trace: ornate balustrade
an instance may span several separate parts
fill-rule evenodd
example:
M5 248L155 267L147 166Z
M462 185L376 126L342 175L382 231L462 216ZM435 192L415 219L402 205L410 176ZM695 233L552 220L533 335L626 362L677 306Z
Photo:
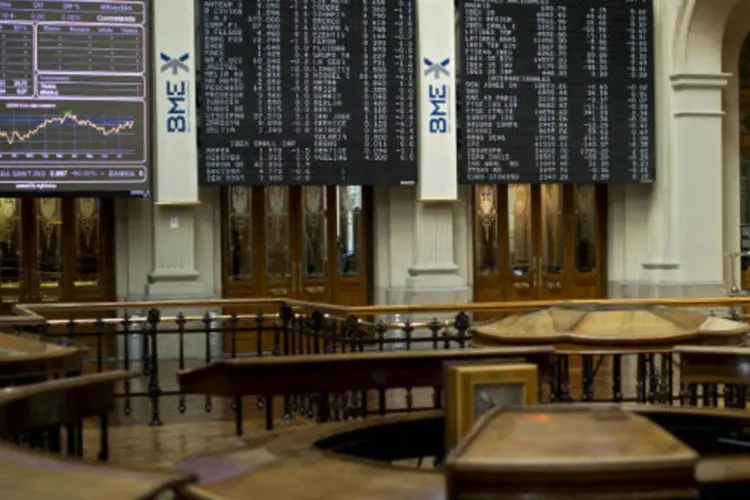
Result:
M186 397L176 385L174 375L181 370L206 365L216 360L344 353L355 355L371 351L464 349L475 347L472 330L492 317L556 306L602 308L667 306L714 311L717 315L741 318L741 308L750 302L748 297L550 301L350 307L291 300L265 299L226 299L183 301L155 301L70 304L28 304L15 307L16 317L0 318L5 328L43 334L62 344L79 343L88 347L86 372L101 372L112 369L139 370L141 377L118 384L119 409L123 419L141 418L138 409L147 404L149 423L159 426L165 418L174 419L198 405L206 412L215 411L215 402L209 395L201 402ZM671 355L669 342L658 346L648 342L633 342L627 350L612 350L611 343L601 349L576 345L559 354L553 369L557 386L550 389L551 397L565 400L685 403L686 392L679 382L678 360ZM380 413L435 407L432 390L412 391L412 386L389 392L388 398L377 394L369 408L362 408L362 400L346 395L333 397L323 415L358 415L365 411ZM282 397L282 416L287 419L311 413L301 405L301 397ZM243 407L235 401L230 405L238 423L243 419ZM224 310L254 310L255 314L224 314ZM257 410L266 411L262 397L256 401ZM721 393L717 404L724 405Z

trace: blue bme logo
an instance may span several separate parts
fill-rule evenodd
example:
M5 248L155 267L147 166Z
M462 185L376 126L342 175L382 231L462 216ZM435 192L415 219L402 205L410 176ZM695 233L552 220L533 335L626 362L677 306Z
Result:
M168 133L181 133L188 131L189 93L189 84L186 80L172 81L166 80L165 85L166 96L169 106L166 119L166 128ZM184 54L179 57L173 58L165 53L161 53L161 59L166 63L161 66L161 72L171 71L176 76L180 71L189 72L189 68L186 62L189 58L189 53Z
M435 83L430 83L427 87L428 97L430 108L428 127L429 133L434 134L444 134L449 131L448 102L448 98L449 84ZM450 74L448 69L450 62L450 57L439 62L435 62L425 57L423 61L426 68L423 75L426 77L432 76L433 80L439 80L443 75L449 78Z

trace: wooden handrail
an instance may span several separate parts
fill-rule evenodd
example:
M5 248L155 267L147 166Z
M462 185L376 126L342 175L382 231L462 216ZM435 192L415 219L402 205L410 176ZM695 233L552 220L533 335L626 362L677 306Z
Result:
M443 303L431 304L362 306L354 307L289 299L267 298L239 299L164 300L152 301L114 302L60 303L16 304L13 311L19 316L0 318L0 325L4 322L23 321L33 324L44 317L39 313L50 312L96 311L159 308L197 308L202 307L213 308L287 305L298 310L316 310L325 314L341 316L372 316L392 314L439 313L461 312L502 312L528 310L559 306L591 306L611 307L615 306L636 307L666 306L679 307L738 307L750 305L750 296L736 297L660 298L601 299L545 300L503 302Z
M112 500L155 500L170 491L180 491L197 480L196 475L179 472L114 467L64 458L30 451L8 443L0 443L0 487L3 499L22 500L41 498L54 498L58 500L71 500L83 498L104 498ZM62 379L24 386L7 388L0 391L0 437L11 437L32 430L80 421L88 417L110 413L114 407L114 384L138 376L138 372L113 371L104 373Z
M9 436L33 429L67 422L71 422L90 417L110 413L114 408L114 386L116 382L138 377L140 372L132 371L114 371L97 374L60 379L24 386L7 387L0 392L0 436Z
M443 386L443 367L446 362L484 362L503 359L521 359L538 365L541 373L547 374L554 349L550 346L532 347L511 347L480 349L418 350L395 352L338 353L319 356L301 355L249 358L217 361L201 367L180 371L177 376L181 391L186 394L208 394L231 397L253 395L302 394L316 392L331 392L353 390Z

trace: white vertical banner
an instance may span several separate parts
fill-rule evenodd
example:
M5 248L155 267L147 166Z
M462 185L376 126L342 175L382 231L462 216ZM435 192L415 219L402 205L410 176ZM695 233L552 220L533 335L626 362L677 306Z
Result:
M196 65L197 53L195 39L195 15L194 0L154 0L152 4L152 17L154 93L152 102L154 113L152 144L154 163L152 167L156 203L164 205L181 204L194 204L199 202L198 187L198 163L196 109L197 102L196 79Z
M454 201L458 200L456 109L456 29L454 0L416 0L417 48L417 95L418 141L418 198L420 202L439 201Z

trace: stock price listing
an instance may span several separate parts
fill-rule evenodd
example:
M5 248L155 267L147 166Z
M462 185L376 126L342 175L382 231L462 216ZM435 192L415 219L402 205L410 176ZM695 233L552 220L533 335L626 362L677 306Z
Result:
M0 0L0 191L119 192L144 195L148 192L147 69L148 0L72 1L44 0Z

